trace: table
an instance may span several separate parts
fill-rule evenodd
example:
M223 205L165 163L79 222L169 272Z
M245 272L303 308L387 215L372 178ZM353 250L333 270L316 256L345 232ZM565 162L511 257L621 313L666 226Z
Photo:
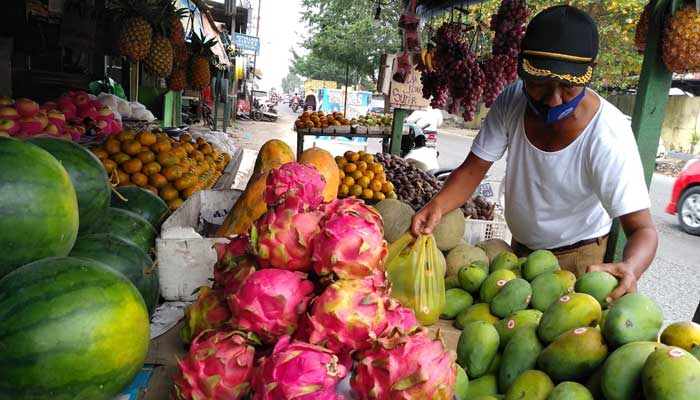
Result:
M346 133L340 133L336 132L332 133L314 132L313 133L307 130L297 130L297 159L299 159L303 151L304 139L305 136L313 136L317 137L324 136L338 137L353 138L358 137L383 139L382 146L383 153L389 152L389 149L391 134L381 133L352 133L354 132Z

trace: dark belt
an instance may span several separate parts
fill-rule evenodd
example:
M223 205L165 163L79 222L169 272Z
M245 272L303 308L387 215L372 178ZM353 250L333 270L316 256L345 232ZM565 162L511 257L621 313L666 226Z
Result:
M608 234L600 237L583 240L577 242L573 244L553 249L548 249L553 253L559 253L577 249L584 246L596 243L600 244L602 241L608 237Z

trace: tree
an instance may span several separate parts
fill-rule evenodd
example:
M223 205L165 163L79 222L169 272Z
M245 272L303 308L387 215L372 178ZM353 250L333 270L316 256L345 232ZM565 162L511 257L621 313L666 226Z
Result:
M284 93L289 93L297 90L303 84L303 80L297 75L293 73L289 73L287 76L282 79L281 86Z

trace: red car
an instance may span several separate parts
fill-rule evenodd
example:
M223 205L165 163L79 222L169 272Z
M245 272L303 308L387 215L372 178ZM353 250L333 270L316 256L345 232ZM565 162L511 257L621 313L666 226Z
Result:
M689 234L700 235L700 159L695 158L688 161L675 181L670 202L666 208L666 212L670 214L677 214L682 229Z

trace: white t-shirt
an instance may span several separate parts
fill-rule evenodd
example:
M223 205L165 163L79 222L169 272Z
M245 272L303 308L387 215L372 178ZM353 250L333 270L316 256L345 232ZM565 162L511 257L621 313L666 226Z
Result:
M600 108L580 136L564 149L554 152L545 152L532 145L524 132L524 116L527 100L521 88L523 83L519 81L505 88L491 107L470 150L479 158L492 162L500 159L508 150L505 184L505 216L514 239L532 249L550 249L570 245L582 240L599 237L609 233L614 218L650 207L650 200L634 135L629 122L619 110L602 98Z

